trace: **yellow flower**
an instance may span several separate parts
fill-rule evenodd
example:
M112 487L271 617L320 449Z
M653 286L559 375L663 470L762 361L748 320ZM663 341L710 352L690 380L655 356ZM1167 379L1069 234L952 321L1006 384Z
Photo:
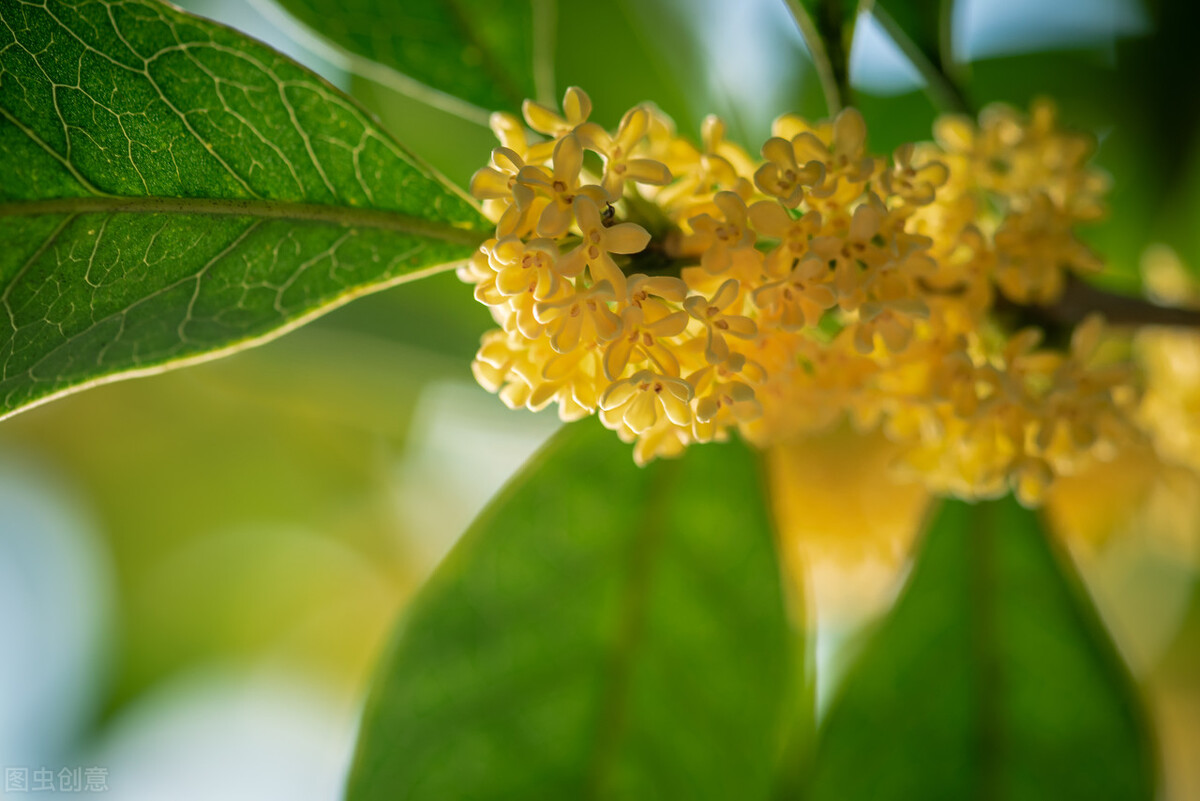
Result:
M585 92L578 87L571 86L565 91L563 102L564 115L560 115L551 108L531 100L526 100L522 106L523 115L528 126L538 132L552 137L549 141L536 144L529 148L528 160L534 162L544 161L555 150L555 141L570 134L587 121L592 109L592 102Z
M997 262L995 280L1002 292L1015 302L1045 305L1055 302L1061 295L1065 282L1064 268L1080 273L1093 273L1101 270L1103 264L1094 253L1074 235L1071 229L1072 220L1043 193L1036 193L1027 210L1009 214L995 234Z
M636 106L624 115L614 137L596 123L587 123L579 127L578 134L585 147L595 151L604 157L605 169L602 185L610 200L616 202L623 195L626 182L631 181L644 184L665 185L671 181L671 173L663 163L652 159L634 157L635 150L647 133L650 118L647 109Z
M824 166L822 178L808 191L814 203L824 202L841 205L860 195L866 183L873 178L879 167L879 161L866 152L866 126L861 114L856 109L846 108L834 119L830 139L824 139L810 131L799 133L790 140L796 163L816 162Z
M579 347L563 353L554 353L538 364L529 364L530 374L525 378L533 386L528 403L530 408L539 408L552 401L559 403L559 416L565 423L588 416L596 410L603 379L599 365L600 359L598 347Z
M682 311L670 312L665 306L657 305L629 305L621 313L621 333L606 346L603 363L605 374L610 380L617 380L624 372L631 359L640 362L647 360L663 375L679 376L679 362L671 346L662 340L682 334L688 323L688 315Z
M707 213L693 217L688 221L694 233L687 237L683 245L685 252L700 253L700 266L710 274L719 275L734 266L735 259L758 258L759 254L753 248L756 238L749 225L748 211L744 200L734 192L723 191L715 194L714 201L724 219L718 219Z
M564 299L538 302L534 307L534 314L550 333L550 343L555 352L564 353L582 345L586 347L598 342L604 342L618 335L621 329L621 320L609 307L609 302L615 300L615 295L611 286L606 280L587 288L577 289Z
M616 382L605 391L600 400L601 418L607 426L614 427L622 423L638 435L650 430L664 416L677 426L685 427L690 425L692 416L690 404L693 394L692 385L677 377L659 375L647 370L641 370L627 378Z
M928 148L920 151L912 144L905 144L895 150L893 156L893 168L883 174L882 180L885 191L900 197L909 204L919 206L929 204L934 200L937 190L949 180L949 170L945 164L934 159L934 155ZM914 159L919 159L919 167L914 163Z
M754 290L753 301L756 307L762 311L776 324L785 330L794 331L818 324L825 312L836 304L837 300L835 293L825 281L829 275L828 266L816 256L801 260L790 273L782 279L765 284Z
M777 239L780 244L770 251L765 262L768 274L777 277L789 273L798 261L809 253L809 241L822 230L823 218L819 212L811 211L794 218L777 202L761 201L753 204L748 211L751 224L761 237Z
M483 210L487 218L497 223L497 236L524 235L527 231L528 221L533 214L540 211L532 189L519 181L520 172L527 166L515 151L502 147L493 150L491 166L482 168L471 177L470 190L473 196L484 201Z
M791 142L778 137L772 137L763 145L762 154L766 161L754 174L755 185L763 192L775 198L786 207L795 208L803 198L804 187L819 184L824 181L825 167L821 161L810 160L801 164L797 144L799 137Z
M615 298L624 300L627 289L626 276L610 255L614 253L624 255L638 253L645 249L650 240L650 235L645 229L634 223L627 222L605 227L597 204L591 197L580 195L574 198L573 206L574 214L583 239L578 246L562 257L559 270L565 275L572 276L579 275L586 264L594 282L606 282L613 287Z
M689 445L740 435L761 447L826 430L847 420L860 431L886 433L927 488L968 498L992 497L1012 490L1025 504L1038 504L1054 480L1127 448L1140 437L1133 420L1137 396L1127 356L1093 320L1078 326L1068 349L1041 347L1038 329L1014 330L1006 316L991 314L996 288L1017 304L1054 302L1069 271L1098 270L1100 261L1075 237L1074 226L1099 216L1106 179L1088 164L1093 140L1058 129L1052 105L1036 104L1027 116L1002 106L989 107L977 121L945 116L935 124L936 143L897 147L889 166L866 150L866 123L854 109L813 124L791 114L777 119L759 161L728 139L719 118L705 118L698 147L678 136L671 122L649 104L629 109L614 132L588 120L591 102L574 87L564 97L564 114L530 102L523 107L528 125L551 139L530 145L527 133L512 115L494 115L492 125L502 143L471 183L498 233L457 270L503 329L486 334L472 369L508 405L538 409L557 402L560 417L572 420L597 410L604 424L633 445L635 462L676 455ZM596 179L585 170L584 150L600 154L605 172Z
M706 442L715 439L721 430L733 424L748 423L762 416L762 405L757 396L754 385L760 384L764 378L761 366L747 360L743 354L732 353L720 363L709 363L689 375L686 380L694 389L695 396L694 409L693 434L697 441Z
M488 250L489 264L496 273L496 287L500 294L507 296L530 292L536 300L547 299L559 289L559 273L557 269L559 256L558 247L549 239L535 239L525 242L515 237L509 236L497 241Z
M579 179L583 164L583 149L576 135L568 134L559 140L554 150L552 171L548 172L543 168L535 166L526 166L519 172L518 183L530 188L549 200L537 221L536 230L538 236L554 239L566 233L573 221L572 206L576 196L589 196L600 202L605 202L605 195L599 187L580 185Z
M730 348L724 337L730 336L742 339L750 339L757 335L757 326L749 317L731 312L741 311L740 283L736 280L730 279L724 282L709 299L697 294L684 300L684 308L689 316L697 320L704 326L706 336L705 357L708 363L717 364L729 358Z
M857 207L846 226L843 218L836 218L831 222L838 227L847 226L844 235L826 235L813 238L809 244L810 251L831 267L839 304L845 311L854 311L865 300L867 287L875 271L890 260L891 254L879 234L885 213L878 204L867 203Z

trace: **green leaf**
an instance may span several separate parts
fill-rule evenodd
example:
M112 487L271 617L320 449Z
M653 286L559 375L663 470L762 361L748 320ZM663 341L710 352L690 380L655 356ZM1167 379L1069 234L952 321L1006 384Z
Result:
M347 797L352 801L383 799L528 799L532 798L765 799L784 732L791 649L772 538L755 456L738 443L691 448L683 459L635 468L628 447L592 419L567 427L516 477L470 529L417 599L369 699Z
M0 320L0 416L93 384L205 359L269 338L355 296L405 280L467 256L485 235L486 223L472 205L389 137L354 102L311 73L250 38L152 0L86 0L76 3L0 4L0 243Z
M1101 800L1154 799L1154 760L1131 682L1074 576L1051 548L1034 515L1008 499L975 505L948 501L931 528L910 580L896 606L848 674L842 692L830 710L818 748L810 799L843 801L904 799Z
M305 29L345 62L348 69L441 108L486 123L488 109L519 109L522 100L553 92L553 37L557 0L409 0L401 6L387 0L277 0Z

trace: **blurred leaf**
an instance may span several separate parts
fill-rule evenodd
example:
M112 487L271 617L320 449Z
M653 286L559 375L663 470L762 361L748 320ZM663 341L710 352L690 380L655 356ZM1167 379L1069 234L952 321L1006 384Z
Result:
M400 465L404 464L423 391L433 382L467 378L466 362L439 358L377 338L336 331L323 319L273 343L218 361L140 381L115 383L21 414L0 426L0 453L51 465L79 489L98 520L119 581L119 656L107 681L109 714L175 672L215 661L261 664L266 660L287 661L357 704L397 608L427 576L432 566L406 516L397 512Z
M483 237L486 223L472 206L395 142L348 98L311 73L246 36L150 0L0 6L0 160L7 174L0 191L0 274L9 329L0 342L0 415L97 383L220 355L274 335L348 299L420 275L418 271L464 258Z
M594 120L611 127L630 106L650 100L673 119L681 136L698 142L701 123L708 114L719 114L728 125L730 138L756 152L758 143L770 135L770 121L784 111L797 111L819 117L826 108L802 42L782 7L775 12L749 7L737 23L742 30L729 34L723 20L698 14L688 0L613 0L608 4L563 3L559 10L559 36L556 65L562 84L584 86L595 104ZM754 57L741 56L743 46L755 47ZM671 30L667 38L656 33Z
M348 56L348 68L435 106L486 122L488 109L518 110L523 99L538 96L535 70L543 70L542 82L553 82L552 65L534 63L541 56L537 49L550 43L535 41L535 36L552 37L557 0L410 0L402 7L386 0L277 0L315 35ZM453 104L452 98L462 99L466 104Z
M709 86L695 77L703 74L706 55L679 11L664 2L633 2L629 0L612 0L602 6L588 3L563 3L559 9L559 35L556 55L557 69L564 85L577 85L585 88L595 105L594 119L610 129L627 109L638 103L651 101L673 118L683 132L697 131L705 113ZM673 35L669 37L656 36L655 31L670 29Z
M378 799L681 798L766 798L785 726L790 644L771 532L755 456L736 443L691 448L684 458L637 469L616 436L590 420L567 427L514 479L467 533L418 598L369 700L347 797L353 801Z
M933 116L930 110L930 101L922 91L916 91L893 95L878 95L856 90L855 99L856 106L869 122L869 146L873 152L890 154L896 147L909 142L927 141L931 139Z
M1010 499L973 505L948 501L932 526L908 585L891 614L850 671L840 696L830 710L818 749L810 798L842 801L904 799L1090 799L1154 799L1154 760L1131 682L1076 579L1057 558L1033 515Z

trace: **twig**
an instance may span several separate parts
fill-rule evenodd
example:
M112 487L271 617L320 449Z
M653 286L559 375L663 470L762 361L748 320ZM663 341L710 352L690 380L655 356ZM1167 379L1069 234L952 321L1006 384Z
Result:
M829 114L834 115L841 110L845 97L822 36L800 0L784 0L798 26L806 45L825 98Z
M963 113L971 113L971 106L960 88L908 35L882 7L877 4L873 8L872 14L887 33L926 81L925 89L936 106L942 110Z
M1007 302L997 303L997 310L1005 308L1015 311L1023 324L1073 326L1083 321L1089 314L1100 313L1111 326L1156 326L1200 328L1200 309L1162 306L1144 299L1112 293L1089 284L1073 276L1069 276L1062 295L1055 304L1044 306L1023 306Z

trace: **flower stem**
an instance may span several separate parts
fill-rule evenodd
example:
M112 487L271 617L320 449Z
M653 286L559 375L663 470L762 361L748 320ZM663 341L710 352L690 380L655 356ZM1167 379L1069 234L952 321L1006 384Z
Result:
M825 31L824 27L819 28L803 5L802 0L784 0L797 24L808 50L825 98L828 113L832 116L838 113L849 96L848 79L844 50L841 46L840 23L838 36L834 37L839 54L842 58L842 66L840 70L834 66L831 50L836 46L824 37ZM822 1L821 8L825 8L830 3ZM823 13L820 19L824 20L828 15Z
M874 5L871 13L925 80L925 90L935 105L943 111L972 114L972 108L958 83L921 48L912 39L880 5ZM949 53L943 52L940 62L949 57Z

